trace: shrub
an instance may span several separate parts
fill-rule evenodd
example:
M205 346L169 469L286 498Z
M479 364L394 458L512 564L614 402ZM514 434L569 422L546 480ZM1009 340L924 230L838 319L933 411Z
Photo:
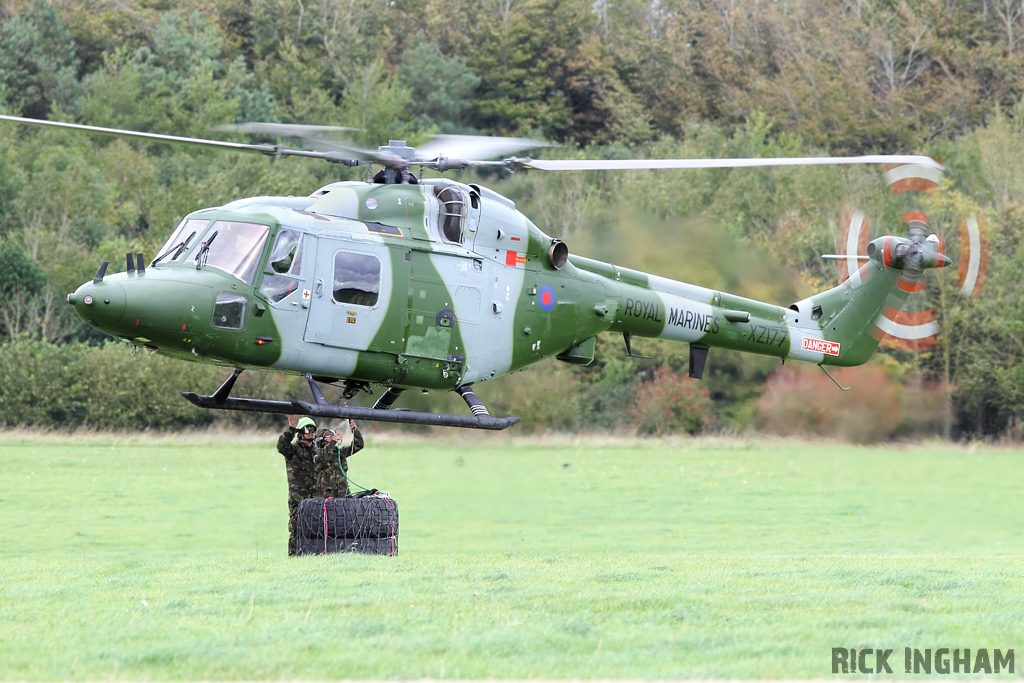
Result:
M875 443L902 435L921 434L921 424L932 430L941 422L945 404L943 390L936 385L910 381L908 377L899 382L877 366L829 370L840 384L851 387L850 391L843 392L819 370L807 367L785 366L771 375L757 404L756 423L764 431L785 436L811 436L830 437L854 443Z
M659 366L655 370L653 379L638 388L635 401L629 410L637 433L645 435L660 435L684 432L695 434L700 432L714 421L713 403L707 390L685 375L680 375L665 366Z
M580 388L576 370L559 361L549 360L492 382L482 383L474 387L481 399L494 415L517 415L523 420L515 429L526 432L552 430L572 431L580 422L581 401ZM460 398L456 403L455 412L464 413L466 409Z
M81 425L85 418L86 394L82 387L79 367L84 347L72 346L60 346L22 336L0 346L0 366L4 369L0 376L0 421L7 425Z
M181 396L181 390L211 394L232 371L228 368L186 362L140 351L134 357L125 343L113 342L97 347L80 344L57 345L25 336L0 345L0 364L6 369L0 376L0 422L6 426L89 427L104 429L162 429L205 426L216 423L272 427L283 425L282 415L206 410L194 406ZM310 395L302 378L248 370L239 379L231 395L286 400L300 397L310 400Z

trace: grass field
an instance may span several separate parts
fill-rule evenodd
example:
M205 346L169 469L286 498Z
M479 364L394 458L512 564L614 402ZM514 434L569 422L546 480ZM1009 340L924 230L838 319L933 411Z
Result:
M503 434L470 439L450 432L431 441L377 440L351 460L354 481L391 492L401 511L400 551L398 557L346 556L287 558L284 467L273 447L273 435L161 438L0 436L0 680L356 679L381 678L790 678L831 677L831 647L894 648L893 676L903 677L902 648L1014 648L1024 637L1024 497L1024 454L1018 451L934 445L885 449L766 441L520 441Z

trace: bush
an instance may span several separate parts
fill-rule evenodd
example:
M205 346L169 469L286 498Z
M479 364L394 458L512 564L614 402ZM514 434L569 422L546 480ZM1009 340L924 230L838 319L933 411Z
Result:
M97 348L81 344L58 345L23 337L0 346L0 361L6 370L0 377L0 422L6 426L91 427L102 429L164 429L207 426L215 423L278 426L284 422L280 415L205 410L194 406L181 396L181 390L211 394L231 372L228 368L186 362L140 351L134 357L125 344L113 341ZM302 378L249 370L240 377L232 394L238 396L287 400L298 397L310 398Z
M515 415L522 418L521 426L516 428L527 432L548 430L571 431L581 425L581 389L576 368L552 359L482 386L488 397L488 405L494 408L493 413L500 415ZM491 386L501 391L492 393Z
M80 425L84 421L86 402L81 383L79 364L85 347L73 346L59 346L25 337L0 345L0 366L5 370L0 375L0 421L9 426L26 425Z
M905 375L900 381L893 378L878 366L867 366L829 370L840 384L851 387L850 391L843 392L818 369L802 366L786 366L776 371L769 379L757 404L756 423L764 431L784 436L809 436L828 437L855 443L875 443L900 436L922 435L921 426L934 431L941 423L945 408L944 391L937 385L913 381Z
M685 375L680 375L665 366L659 366L655 370L653 379L641 385L637 391L636 400L628 411L634 422L634 426L638 433L644 435L661 435L685 432L696 435L714 421L713 403L707 390Z

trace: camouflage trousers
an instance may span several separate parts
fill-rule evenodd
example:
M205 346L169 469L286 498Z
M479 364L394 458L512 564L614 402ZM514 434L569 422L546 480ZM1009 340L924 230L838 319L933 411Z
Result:
M288 550L288 555L292 556L297 555L299 550L297 532L297 514L300 501L289 498L288 504L289 514L289 520L288 527L289 531Z

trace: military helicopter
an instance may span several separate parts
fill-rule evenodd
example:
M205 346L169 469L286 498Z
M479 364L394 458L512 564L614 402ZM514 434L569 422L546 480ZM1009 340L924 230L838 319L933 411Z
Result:
M504 430L520 418L491 416L472 387L552 357L570 364L589 364L594 359L597 334L620 333L630 356L632 337L660 338L689 343L689 376L701 379L710 348L725 348L828 366L854 366L868 361L877 346L876 322L889 308L898 310L925 270L950 264L937 239L911 224L908 237L887 235L869 242L856 278L786 307L774 305L570 254L567 244L546 234L517 209L513 201L481 185L443 178L419 179L409 169L416 167L443 171L480 167L546 171L714 168L816 164L896 164L942 170L932 158L914 155L793 158L619 160L536 160L508 155L545 144L527 139L441 136L416 149L396 139L374 151L324 140L329 127L250 123L232 130L311 138L327 152L170 136L0 115L1 120L162 142L197 145L276 157L303 156L353 166L381 167L371 180L333 182L304 197L251 197L188 213L147 267L142 254L126 254L126 272L107 275L108 262L66 299L86 323L110 335L170 357L234 368L233 373L209 396L185 391L185 399L205 408ZM313 401L279 401L232 397L229 393L244 369L291 373L307 377ZM430 414L393 408L401 392L410 389L456 391L467 403L471 415ZM331 404L317 383L339 384L346 400L375 386L385 389L371 408Z

